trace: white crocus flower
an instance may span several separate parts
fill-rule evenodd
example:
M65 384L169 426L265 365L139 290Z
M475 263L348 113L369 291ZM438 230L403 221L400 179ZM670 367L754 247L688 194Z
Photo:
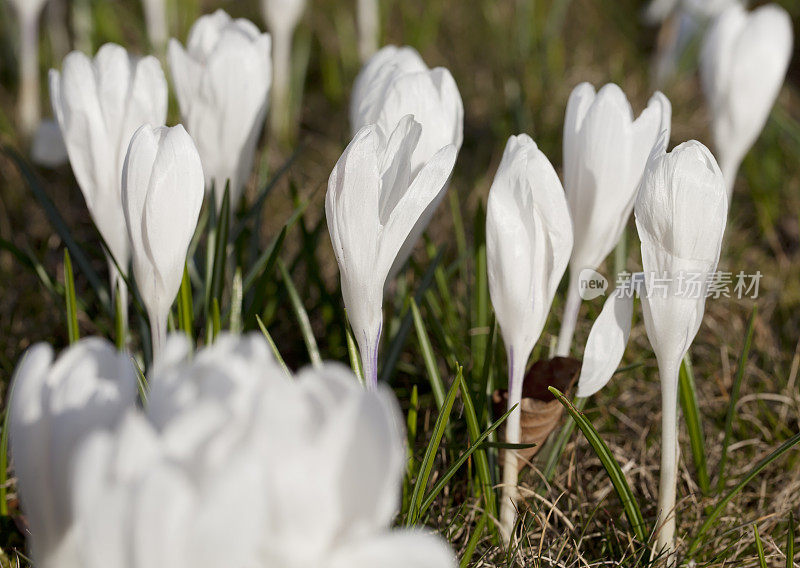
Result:
M39 22L42 12L47 0L8 0L16 12L19 24L20 43L19 60L20 85L19 89L18 110L21 129L25 137L33 134L39 122L40 116L39 49Z
M572 91L567 106L564 129L563 151L564 165L564 186L574 228L574 247L570 261L570 277L566 304L557 349L557 355L565 356L569 353L581 303L579 275L583 269L596 269L617 244L627 223L634 204L637 189L649 155L660 133L665 132L669 136L671 116L671 106L667 98L658 91L654 94L645 110L634 120L632 109L625 95L616 84L607 84L596 93L594 87L583 82Z
M190 31L186 49L176 40L172 39L169 44L168 56L170 69L184 124L196 143L203 163L207 190L214 188L218 207L223 199L226 182L230 182L230 201L232 208L237 204L252 169L256 147L267 109L269 92L272 82L271 39L269 34L261 33L253 23L244 19L232 19L221 9L215 13L199 18Z
M520 402L524 375L529 356L542 331L556 291L568 263L573 243L573 236L568 207L561 184L553 167L529 136L523 134L510 137L490 191L487 208L486 235L487 266L491 299L507 350L509 373L509 409ZM507 538L513 526L516 512L518 466L516 452L506 451L503 478L504 485L500 519ZM520 411L518 407L508 418L506 424L506 438L509 443L520 443Z
M645 173L635 207L636 224L640 238L644 274L640 288L645 327L657 359L662 388L662 451L657 552L672 552L674 545L678 446L677 441L677 396L680 364L699 328L703 318L708 280L715 273L727 217L728 204L723 175L714 158L705 146L695 140L682 144L667 154L665 140L654 155ZM578 388L578 396L590 396L607 384L620 362L629 336L633 309L633 289L623 287L610 297L589 335Z
M462 100L457 85L447 68L439 67L430 70L425 64L417 51L410 47L386 46L374 55L364 66L354 84L350 105L350 123L354 133L369 124L375 123L386 132L391 132L405 116L411 114L421 126L420 138L411 158L412 173L416 173L442 148L451 145L460 150L463 140L463 126L464 112ZM445 193L442 192L416 223L406 240L391 269L388 281L392 280L408 259L415 245L427 227Z
M105 340L90 338L78 342L53 361L53 351L48 345L37 344L25 353L13 377L10 401L9 441L21 504L31 533L29 544L35 565L44 568L60 568L73 560L75 552L72 532L74 509L70 488L74 480L71 467L76 449L91 433L114 428L126 408L134 405L138 394L135 370L128 355L121 353Z
M273 59L274 73L273 106L271 113L271 131L284 141L290 135L292 122L291 87L291 49L294 32L302 16L306 6L306 0L261 0L262 15L274 39Z
M377 369L378 349L382 328L382 305L384 285L391 268L417 221L433 206L444 189L455 161L457 151L454 145L443 146L419 171L413 171L411 159L420 139L422 126L409 115L403 118L393 130L385 131L378 125L368 125L358 131L336 164L329 179L326 200L326 218L336 258L340 269L342 293L350 322L360 349L364 372L370 387L377 386Z
M48 168L57 168L67 163L69 159L60 129L57 122L51 119L41 121L37 129L32 142L31 149L31 159L36 164Z
M168 314L181 283L188 247L195 230L203 198L203 171L199 155L191 138L181 125L172 128L144 125L133 136L124 165L122 195L125 221L132 246L133 272L150 320L153 349L153 361L157 360L165 340Z
M455 568L455 557L442 539L414 530L391 530L391 523L398 510L407 453L399 406L388 387L366 392L349 370L337 364L300 372L292 381L278 366L264 338L257 334L241 337L222 334L215 343L190 357L184 339L172 340L147 381L152 386L146 410L129 403L114 409L118 425L88 432L78 444L62 448L73 460L38 488L37 499L68 499L69 553L53 558L36 553L33 560L45 568L138 568L144 566L196 567L245 566L256 568L370 568L377 565L410 568ZM34 378L17 382L28 390L24 397L38 400L46 390L38 377L50 362L37 356L23 365ZM87 389L78 389L69 400L72 420L84 419L97 401L81 396ZM26 455L39 454L31 438L14 437L14 449ZM42 473L36 468L18 471L21 489ZM108 345L109 355L125 363L135 396L135 381L130 363ZM28 417L33 427L45 428L51 418L40 413ZM87 361L75 347L61 357ZM101 376L122 373L123 369L109 367Z
M119 290L123 312L127 314L127 288L116 267L126 273L130 260L130 249L121 200L122 169L131 136L143 124L161 125L165 123L167 110L167 83L158 60L153 57L135 58L119 45L105 44L93 60L79 52L71 52L64 60L61 72L50 70L50 92L52 104L76 179L80 187L90 213L113 258L108 258L112 292Z
M783 84L792 52L793 34L790 16L784 9L774 4L764 5L748 13L742 5L735 3L720 15L708 30L701 52L700 69L703 88L711 113L714 145L727 183L729 200L732 195L735 179L741 162L760 134Z

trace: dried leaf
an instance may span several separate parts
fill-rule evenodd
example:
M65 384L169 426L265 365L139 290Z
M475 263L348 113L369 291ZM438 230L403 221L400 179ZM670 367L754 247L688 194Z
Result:
M517 451L519 458L518 462L520 470L529 463L558 424L563 413L563 407L548 390L549 385L563 392L571 388L577 379L581 364L576 358L556 357L552 359L538 360L530 369L524 377L522 399L520 404L521 414L521 444L535 444L535 446ZM493 401L495 416L501 415L507 409L508 395L507 390L496 390L493 394Z

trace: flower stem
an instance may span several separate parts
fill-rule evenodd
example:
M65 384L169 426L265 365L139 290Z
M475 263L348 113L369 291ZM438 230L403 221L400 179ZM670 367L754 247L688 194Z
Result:
M39 39L38 26L39 14L28 14L24 20L20 21L20 88L18 113L22 132L27 137L32 135L37 127L40 119L40 104L38 58L38 43Z
M152 364L155 364L159 360L166 341L167 323L167 317L161 317L150 315L150 326L152 346Z
M518 480L518 457L515 450L506 449L504 453L503 486L500 517L501 525L501 532L504 540L509 543L516 518L516 507L519 497L517 484ZM508 351L509 385L508 408L518 405L521 400L524 373L528 354L522 358L511 346ZM508 417L506 423L506 442L510 444L519 444L521 432L521 411L518 406Z
M289 139L292 119L290 94L291 76L291 48L293 29L277 29L272 32L273 44L273 73L271 121L271 131L281 142L285 142Z
M580 309L581 304L581 300L577 275L570 269L570 278L567 297L560 330L556 351L556 355L560 357L565 357L569 355Z
M379 9L377 0L358 0L357 12L358 16L358 31L359 55L362 62L364 62L372 56L377 50L379 35Z
M669 555L668 564L674 564L674 546L676 527L675 506L676 502L677 482L678 447L677 434L678 390L679 364L659 364L662 387L662 432L661 463L658 508L658 517L656 525L657 538L654 553Z
M377 333L369 333L364 330L358 335L358 341L364 379L368 389L373 390L377 388L378 380L378 349L381 335L382 323L378 328Z

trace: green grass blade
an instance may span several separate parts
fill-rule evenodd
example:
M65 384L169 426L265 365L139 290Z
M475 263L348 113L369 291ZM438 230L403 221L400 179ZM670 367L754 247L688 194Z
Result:
M476 469L478 474L480 489L480 493L484 501L486 509L493 518L497 518L497 511L496 496L495 492L487 455L485 449L480 449L475 456ZM475 406L466 383L462 375L462 399L464 403L464 414L466 419L469 437L474 441L480 438L480 428ZM491 427L488 431L489 436L493 430Z
M757 525L753 522L754 537L760 568L767 568L763 545L762 541L760 537Z
M714 524L723 511L726 505L751 481L761 473L764 469L791 449L800 442L800 433L797 433L759 462L743 477L731 491L716 504L709 514L706 520L696 533L689 547L688 553L691 555L701 543L701 538Z
M475 279L473 305L474 311L472 325L470 330L471 350L474 361L484 361L488 337L489 315L488 273L487 268L485 232L485 216L483 205L479 204L475 218L475 248L474 252L475 272ZM479 369L474 366L473 372L477 381Z
M507 418L517 405L510 409L477 438L461 456L456 462L451 465L425 497L419 511L419 515L423 514L433 502L436 497L455 474L473 453L477 451L481 453L484 443L488 438ZM462 392L462 398L466 398L464 395L468 393ZM462 377L462 389L464 384Z
M283 261L279 259L277 263L291 303L299 324L301 332L309 354L312 365L316 368L322 367L322 361L318 347L311 326L310 320L286 266Z
M351 367L362 386L366 385L363 375L360 358L357 345L348 322L350 321L345 316L345 330L348 354Z
M793 568L794 564L794 554L795 532L795 525L793 512L790 511L789 514L787 534L786 555L786 568ZM4 451L2 455L5 455Z
M126 311L128 307L127 305L123 305L123 301L119 292L119 286L117 285L114 293L115 313L114 325L115 329L115 345L118 350L122 351L126 348L128 331L127 326L127 316Z
M555 439L545 462L545 466L542 470L543 477L548 483L552 480L559 462L568 442L574 431L576 424L571 415L566 420ZM584 397L576 397L572 405L579 413L584 409L588 399Z
M286 235L288 229L288 225L283 227L279 233L265 250L253 266L247 273L243 282L243 289L246 293L251 288L262 275L270 273L277 259Z
M410 308L404 315L398 331L389 343L381 373L380 380L385 383L389 382L393 374L403 348L404 344L413 324L413 318ZM430 263L414 296L414 300L419 304L423 299L426 292L433 283L436 268L441 260L444 251L441 249L435 259Z
M609 449L596 430L583 414L572 405L561 392L551 386L549 390L567 410L590 444L599 458L611 481L617 494L621 501L627 517L636 536L642 542L647 542L647 534L641 511L635 499L622 470Z
M718 493L723 490L727 479L725 473L728 457L728 451L732 435L734 417L736 405L738 401L754 330L755 319L757 314L757 305L754 305L752 312L748 321L744 343L740 356L737 370L732 387L727 415L726 416L721 456L718 468L718 480L716 489Z
M257 323L262 333L269 345L278 363L287 376L290 378L292 377L291 371L286 364L275 343L259 315L255 315Z
M462 378L462 371L459 366L456 379L447 394L444 404L440 411L433 429L432 435L426 450L413 491L406 520L406 526L411 526L418 521L422 497L425 489L443 436L449 422L450 415Z
M64 274L65 292L66 314L69 343L72 344L79 340L79 331L77 315L76 294L74 280L74 275L69 250L65 248L64 255Z
M412 297L411 302L411 309L415 328L418 338L420 348L434 396L438 409L441 410L445 400L445 391L431 343L428 335L418 307L416 302Z
M237 267L235 271L231 287L231 307L229 323L229 328L232 333L240 334L243 328L242 323L242 306L243 300L242 277L241 268Z
M691 361L687 353L680 368L679 381L679 391L680 401L690 440L691 449L696 470L698 484L703 494L707 495L710 490L710 481L707 467L704 435L696 391L696 386Z
M219 302L217 298L212 298L212 305L211 324L212 334L211 336L212 342L214 341L221 331L221 320L220 307Z
M472 533L468 541L460 562L459 568L467 568L471 562L478 544L487 524L487 521L489 516L487 512L484 512L481 516Z
M48 218L50 223L71 253L77 265L97 295L102 306L109 315L113 315L113 309L107 287L105 287L97 273L92 267L88 258L74 237L69 227L53 203L24 159L14 150L6 145L3 150L14 162Z
M8 458L9 418L10 414L8 405L6 405L4 413L2 428L2 434L0 434L0 515L5 516L9 514L7 502L7 482Z
M187 264L185 265L184 272L177 300L178 310L179 328L186 334L191 342L193 339L193 308L192 287Z
M219 306L221 306L224 287L225 274L227 263L228 237L230 220L230 196L229 183L226 183L225 191L223 195L222 203L219 214L214 253L210 297L217 300Z

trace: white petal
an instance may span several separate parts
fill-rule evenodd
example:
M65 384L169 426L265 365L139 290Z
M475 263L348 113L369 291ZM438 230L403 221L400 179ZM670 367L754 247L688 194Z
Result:
M618 367L623 355L630 334L633 311L633 296L632 291L626 288L620 288L608 297L598 318L592 327L586 344L578 386L577 397L588 397L595 393L608 383Z
M456 564L453 553L441 538L416 531L396 531L351 544L334 556L330 564L330 568L373 568L377 566L384 568L454 568Z

